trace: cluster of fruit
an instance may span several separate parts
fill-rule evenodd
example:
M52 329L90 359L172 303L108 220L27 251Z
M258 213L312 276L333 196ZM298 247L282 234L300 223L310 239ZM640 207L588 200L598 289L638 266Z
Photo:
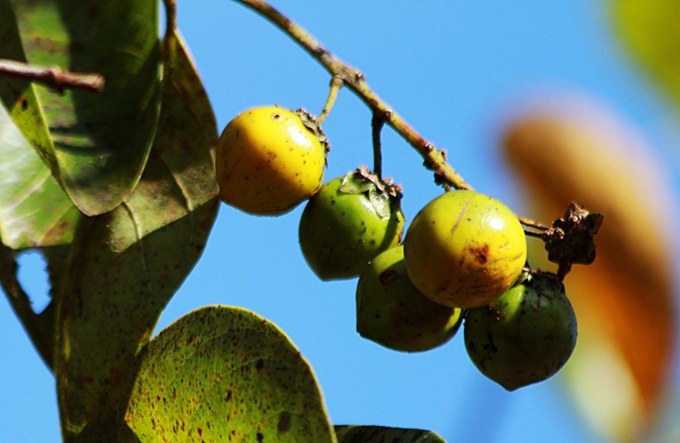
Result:
M526 271L527 247L524 230L512 211L496 199L467 189L445 192L430 202L416 215L403 237L405 219L400 207L401 189L388 180L383 180L363 167L323 183L327 149L324 135L309 114L272 106L247 110L233 119L221 134L216 156L216 168L221 200L246 212L259 215L281 215L308 199L299 225L299 240L304 257L314 272L323 280L359 277L356 294L357 310L357 331L364 337L392 349L410 352L428 350L443 344L454 336L465 318L464 335L466 349L471 359L483 374L510 390L546 379L559 370L571 355L576 341L576 320L561 281L552 274Z

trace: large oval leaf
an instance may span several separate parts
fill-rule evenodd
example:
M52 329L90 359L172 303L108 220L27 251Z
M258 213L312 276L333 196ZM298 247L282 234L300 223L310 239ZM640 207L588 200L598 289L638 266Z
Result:
M597 238L597 260L586 268L576 266L566 278L566 288L579 320L579 343L564 372L580 411L601 434L618 441L637 441L657 418L669 378L674 349L676 301L673 283L674 262L666 234L674 229L670 223L679 217L669 186L661 178L665 175L662 167L651 158L635 134L610 115L589 103L560 103L551 107L539 108L517 118L507 127L504 142L509 160L526 186L535 218L546 221L559 217L571 199L606 216ZM529 259L537 266L546 252L537 250Z
M676 106L680 106L680 44L680 38L677 33L680 28L680 3L676 1L658 0L611 0L610 4L614 26L625 47L636 61L657 81L664 91L668 93L675 102Z
M47 66L55 65L75 71L101 73L107 79L104 92L97 94L80 90L67 90L63 94L22 80L0 78L0 97L20 129L37 150L74 203L84 214L97 215L113 209L128 196L141 176L153 139L160 106L160 54L158 40L158 2L150 0L124 0L111 2L72 0L56 0L36 2L24 0L2 0L0 19L1 38L0 57Z
M170 326L147 346L125 419L142 442L189 441L215 442L236 441L271 442L335 442L335 437L327 416L322 397L311 369L298 350L276 326L256 314L240 308L214 306L200 309L185 316Z
M138 352L147 342L164 307L200 257L218 208L217 189L214 173L213 150L217 140L216 126L210 105L194 67L180 41L174 61L171 80L163 90L163 109L154 146L142 178L132 194L111 212L84 220L76 235L69 264L64 271L67 277L59 285L57 313L57 348L55 364L59 402L64 434L82 441L101 441L104 436L123 439L119 433L126 429L123 418L136 372Z

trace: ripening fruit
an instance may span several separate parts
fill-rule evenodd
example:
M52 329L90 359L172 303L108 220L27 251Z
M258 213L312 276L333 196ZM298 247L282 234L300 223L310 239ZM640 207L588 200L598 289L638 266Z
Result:
M383 182L364 168L360 168L344 176L335 178L324 184L319 191L308 202L301 217L299 228L299 240L302 252L307 262L316 275L323 280L351 278L358 276L368 262L381 252L397 245L402 237L404 225L404 217L400 207L401 192L398 186Z
M511 286L521 274L527 255L526 239L521 224L512 211L496 199L473 191L460 190L444 193L430 202L417 214L407 232L404 242L405 261L408 273L414 285L425 295L434 301L445 306L467 308L482 306L492 302Z
M464 328L464 333L466 349L472 361L482 373L511 391L521 387L547 379L558 371L566 362L571 355L575 346L577 337L577 321L572 307L565 294L563 285L556 277L546 274L537 274L507 291L491 305L469 310Z
M260 215L277 215L287 212L316 192L322 184L326 157L326 147L322 138L309 117L277 106L268 106L250 109L238 115L226 127L220 137L216 153L216 173L220 198L225 202L249 213Z
M462 309L446 307L435 303L420 293L413 285L407 275L403 258L403 246L399 245L378 255L362 272L358 282L356 295L357 317L356 327L360 335L381 345L396 350L409 352L430 350L447 342L458 330L462 321Z

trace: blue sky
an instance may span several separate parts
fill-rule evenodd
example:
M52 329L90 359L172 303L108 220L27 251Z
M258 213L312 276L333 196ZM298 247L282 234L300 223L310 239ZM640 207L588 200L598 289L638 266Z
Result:
M448 150L450 163L477 189L501 199L521 214L524 202L499 152L496 129L500 118L530 97L570 93L589 97L614 109L658 147L657 155L677 170L677 161L670 147L675 127L669 126L669 107L614 43L603 1L546 2L542 0L458 2L394 0L390 2L368 0L360 2L317 0L311 7L309 2L277 2L273 3L320 39L333 52L365 74L370 85L428 139ZM326 283L319 281L305 264L297 242L297 224L303 207L278 218L256 218L223 205L203 257L161 317L159 329L191 310L207 304L227 304L248 307L281 326L312 365L321 384L332 420L339 424L371 424L432 429L451 441L507 442L595 442L573 410L558 378L510 393L484 378L466 357L461 334L441 348L421 354L404 354L384 349L357 336L354 324L354 295L356 280ZM189 44L213 104L220 129L238 112L256 105L273 104L319 112L326 97L329 78L326 72L283 34L255 14L231 1L206 0L179 3L179 25ZM6 301L0 301L1 354L0 377L0 441L59 441L57 409L53 379L35 353ZM326 177L330 179L371 161L370 112L349 90L342 90L336 106L324 126L332 145ZM387 127L383 132L384 173L405 186L403 208L408 220L439 191L418 155ZM21 277L36 298L47 289L39 260L27 255Z

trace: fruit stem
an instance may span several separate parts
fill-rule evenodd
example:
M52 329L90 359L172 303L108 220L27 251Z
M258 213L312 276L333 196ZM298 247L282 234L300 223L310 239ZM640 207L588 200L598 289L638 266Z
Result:
M385 121L379 113L375 112L374 111L371 123L372 131L372 139L374 163L373 171L382 181L382 161L381 138L381 131L384 125Z
M524 231L528 236L533 237L543 238L544 232L551 228L550 227L526 217L517 217L522 225L529 228L535 229L538 232L530 231L525 229Z
M344 86L344 82L342 78L334 75L330 82L330 86L329 93L323 108L320 114L316 119L317 124L321 125L325 120L330 113L335 103L340 89Z
M446 161L444 151L436 148L433 143L429 142L412 127L371 89L362 73L344 62L335 56L328 50L311 34L263 0L234 0L253 10L271 22L295 41L334 76L340 79L375 113L379 113L387 124L391 127L419 152L424 159L424 165L434 173L437 184L447 185L459 189L473 189Z

